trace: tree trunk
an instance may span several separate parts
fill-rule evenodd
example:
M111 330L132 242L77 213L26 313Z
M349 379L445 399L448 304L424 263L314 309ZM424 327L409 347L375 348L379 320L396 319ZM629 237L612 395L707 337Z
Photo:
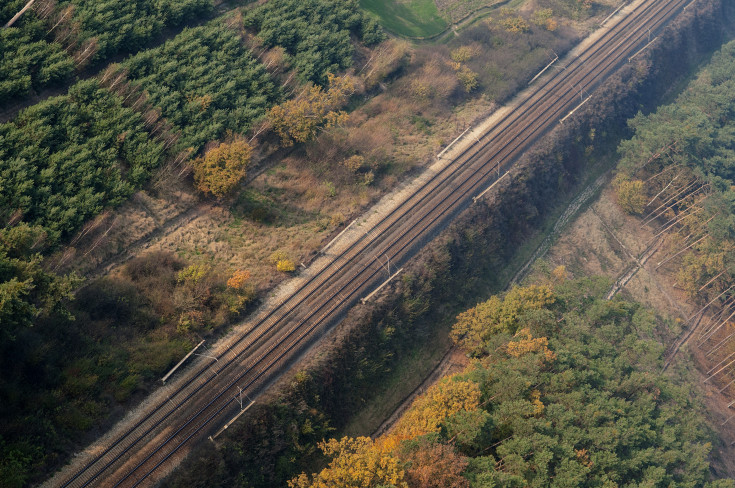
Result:
M7 28L12 26L22 15L24 13L32 6L35 1L36 0L29 0L24 7L9 20L4 27Z

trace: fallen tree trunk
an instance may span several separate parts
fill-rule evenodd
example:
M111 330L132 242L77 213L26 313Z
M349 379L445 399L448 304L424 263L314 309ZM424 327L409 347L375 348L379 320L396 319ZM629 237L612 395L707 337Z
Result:
M34 4L35 0L29 0L23 8L17 13L6 23L4 27L7 28L12 26L30 7Z

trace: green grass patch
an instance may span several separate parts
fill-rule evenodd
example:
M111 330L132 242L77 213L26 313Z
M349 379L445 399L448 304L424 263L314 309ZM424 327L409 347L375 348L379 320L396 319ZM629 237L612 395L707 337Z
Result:
M388 30L399 35L409 37L426 37L435 35L444 31L448 25L447 21L441 16L433 0L359 0L362 8L378 16L381 24Z

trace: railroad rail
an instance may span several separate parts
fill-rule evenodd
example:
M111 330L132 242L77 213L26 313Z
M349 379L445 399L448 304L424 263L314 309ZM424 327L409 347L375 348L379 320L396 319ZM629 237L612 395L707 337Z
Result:
M165 398L139 409L137 416L112 433L89 454L48 481L45 486L78 488L91 486L134 487L153 484L194 444L225 424L242 406L242 394L254 398L324 332L336 323L346 310L377 287L386 277L380 258L387 258L398 266L405 262L498 179L501 170L507 171L522 152L579 104L579 92L593 94L596 87L631 55L649 42L650 32L657 32L691 0L644 0L576 55L567 59L567 68L542 79L514 109L503 116L454 159L421 185L417 190L305 281L302 287L252 321L247 331L236 338L218 356L198 361L195 366L165 387Z

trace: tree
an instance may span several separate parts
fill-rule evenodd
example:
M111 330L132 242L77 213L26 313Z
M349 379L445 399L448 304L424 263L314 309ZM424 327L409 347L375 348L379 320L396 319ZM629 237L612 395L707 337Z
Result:
M227 281L227 286L235 290L242 290L246 285L251 275L249 271L245 270L236 270L233 274Z
M328 467L310 477L304 474L288 482L289 488L376 488L389 486L407 488L406 484L403 480L405 474L400 461L377 445L368 437L349 438L345 437L340 440L332 439L318 445L325 455L332 457Z
M412 438L426 434L440 431L440 424L447 418L460 411L472 411L478 407L481 394L477 382L465 380L450 376L443 379L428 389L425 394L418 398L400 420L393 431L392 436L398 439Z
M246 170L250 161L252 149L244 140L238 139L230 143L222 143L215 148L207 152L205 156L194 161L194 177L197 187L200 191L221 197L231 192L241 181L246 175Z
M616 178L613 183L616 193L618 203L625 212L631 214L639 214L644 210L646 203L646 196L644 192L644 186L642 180L631 180L623 174L619 174Z
M400 457L407 462L405 479L410 488L469 488L469 481L462 475L468 464L467 459L457 454L456 450L450 445L428 442L424 440L424 442L419 441L417 446L411 450L409 454Z
M73 298L73 289L81 282L75 275L61 276L45 271L41 265L42 258L40 252L46 235L41 227L21 223L15 227L0 229L0 337L5 341L14 339L20 328L32 326L37 317L58 314L62 315L66 313L62 303Z
M466 66L461 66L457 71L457 76L464 88L467 93L473 91L478 85L478 77L477 73L476 73Z
M507 333L514 334L528 313L542 309L555 302L554 292L546 285L531 285L527 287L513 287L503 298L495 296L471 309L458 315L457 320L452 329L451 336L454 341L474 356L479 356L485 353L487 339L498 333Z
M325 92L318 84L307 87L301 95L271 108L268 114L268 118L277 134L280 136L283 146L290 146L297 142L303 143L315 138L321 128L330 128L344 123L349 115L345 112L338 110L349 98L354 93L355 87L354 79L349 76L338 77L329 73L328 78L328 88Z

